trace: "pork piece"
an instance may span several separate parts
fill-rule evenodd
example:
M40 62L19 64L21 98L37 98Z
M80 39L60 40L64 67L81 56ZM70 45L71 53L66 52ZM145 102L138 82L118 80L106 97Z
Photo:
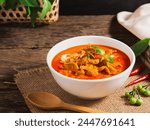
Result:
M92 64L98 64L99 63L99 59L88 59L88 62Z
M83 57L82 59L78 59L78 64L79 66L84 65L86 65L88 62L87 57Z
M113 53L117 53L117 50L111 49L107 50L106 53L108 55L112 55Z
M86 54L87 53L83 50L81 50L81 52L79 54L79 58L83 58Z
M98 68L99 72L103 72L107 74L111 74L111 73L108 67L106 66L102 66Z
M76 74L77 75L84 75L85 73L86 72L82 69L81 69L77 71Z
M65 54L61 56L61 62L65 62L66 61L70 58L70 54Z
M116 70L114 67L108 64L107 65L108 67L110 72L112 73L110 74L116 74L117 72L118 71L119 73L119 70Z
M73 53L75 54L65 54L61 56L61 60L62 64L64 62L73 62L77 60L79 56L77 53Z
M102 59L98 64L99 67L103 66L107 66L108 60L106 59Z
M63 64L65 69L67 70L76 71L79 69L79 68L77 64L78 63L72 62L64 62L64 64Z
M92 65L93 64L88 64L84 66L80 66L80 70L81 69L85 70L85 74L91 76L97 76L98 74L98 68L97 67Z

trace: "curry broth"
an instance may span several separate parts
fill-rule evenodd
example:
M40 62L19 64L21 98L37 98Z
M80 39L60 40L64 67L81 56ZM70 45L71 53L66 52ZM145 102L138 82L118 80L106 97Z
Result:
M100 79L110 77L114 75L116 75L122 72L128 68L130 64L130 61L127 55L121 51L115 48L110 47L101 45L93 44L85 44L87 45L82 45L69 48L63 51L62 51L56 55L52 61L52 67L58 72L66 76L74 78L83 79ZM60 59L61 59L62 55L68 54L72 54L80 52L80 51L85 49L90 46L95 46L100 48L106 52L106 56L107 56L107 52L112 51L113 61L115 62L109 63L112 67L113 65L114 70L116 70L116 72L112 73L107 73L103 70L100 72L94 71L98 74L94 74L94 73L90 75L90 72L89 75L85 69L85 72L82 74L80 74L76 73L77 69L73 71L71 70L67 70L64 68L62 63ZM100 70L99 68L101 67L102 68L104 66L96 67ZM79 71L81 67L82 66L80 66ZM107 67L106 65L105 69ZM88 61L88 58L87 59Z

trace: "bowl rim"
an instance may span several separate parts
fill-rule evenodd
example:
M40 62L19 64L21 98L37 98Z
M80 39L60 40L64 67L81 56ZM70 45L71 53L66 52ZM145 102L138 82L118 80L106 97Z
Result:
M136 58L135 59L135 55L133 51L128 45L123 42L116 39L105 36L89 35L85 35L87 36L77 36L66 39L61 41L57 43L51 48L47 54L47 59L46 57L47 64L50 69L53 73L56 73L58 75L62 78L74 81L83 82L93 83L97 83L102 82L109 81L117 79L127 72L130 68L134 66ZM93 37L97 38L96 37L100 38L104 38L118 42L121 42L119 43L127 47L130 51L132 55L133 60L132 61L127 69L122 72L118 74L107 78L99 79L81 79L69 77L62 74L58 72L52 67L51 63L49 63L49 56L51 51L56 45L61 44L64 42L69 41L67 40L72 40L78 38L85 38L87 37L91 37L95 38ZM73 47L76 45L71 46ZM125 53L124 50L123 53Z

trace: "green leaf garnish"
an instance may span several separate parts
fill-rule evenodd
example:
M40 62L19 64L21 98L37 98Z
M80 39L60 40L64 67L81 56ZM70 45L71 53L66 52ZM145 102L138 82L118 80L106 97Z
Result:
M108 59L110 63L114 63L114 61L113 57L109 56L107 56Z
M23 5L26 9L27 15L30 16L32 25L33 27L35 26L35 22L36 18L44 19L47 14L51 9L52 3L55 1L53 0L42 0L43 2L43 7L41 7L39 1L37 0L0 0L0 6L3 6L5 4L6 9L16 9L17 5L19 4Z
M43 0L44 4L43 3L43 7L40 17L42 19L44 19L46 15L51 8L51 2L48 0Z
M26 7L27 13L30 17L31 15L31 11L30 7Z
M0 5L1 7L6 0L0 0Z
M25 6L30 7L39 7L39 4L37 0L19 0L19 2Z
M106 52L102 49L98 48L96 48L96 52L101 54L104 55L105 53Z
M88 53L87 58L88 59L90 59L90 55Z
M131 48L135 54L136 57L140 55L146 50L150 43L150 38L146 38L146 39L141 40L136 43L132 46L131 47Z
M18 3L18 0L6 0L6 8L9 9L15 9Z
M92 46L94 49L95 47L96 53L98 53L102 55L106 54L104 53L106 52L102 49L96 46Z
M30 14L32 26L35 27L35 23L36 17L37 19L39 15L38 14L38 13L41 9L37 7L38 8L33 7L35 8L31 7L30 8ZM29 11L29 8L28 9Z

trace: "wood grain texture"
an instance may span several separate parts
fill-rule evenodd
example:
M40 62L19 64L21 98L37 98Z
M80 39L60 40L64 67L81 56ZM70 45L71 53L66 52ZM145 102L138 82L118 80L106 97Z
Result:
M12 24L0 25L0 48L29 48L33 49L40 48L49 48L56 44L58 42L65 39L76 36L81 35L101 35L113 37L126 43L131 45L138 38L136 38L130 33L120 25L118 23L116 19L116 17L108 15L109 16L102 15L100 16L61 16L58 22L48 26L41 25L41 26L36 28L32 28L31 29L30 24Z
M116 19L113 15L102 15L100 16L61 16L58 22L51 25L41 25L36 28L31 28L30 24L1 24L0 27L0 112L29 112L29 111L25 104L23 99L14 82L14 75L19 71L32 68L46 66L46 57L48 50L58 42L65 39L76 36L83 35L102 35L112 37L122 41L130 45L136 42L138 39L121 26L118 23Z

